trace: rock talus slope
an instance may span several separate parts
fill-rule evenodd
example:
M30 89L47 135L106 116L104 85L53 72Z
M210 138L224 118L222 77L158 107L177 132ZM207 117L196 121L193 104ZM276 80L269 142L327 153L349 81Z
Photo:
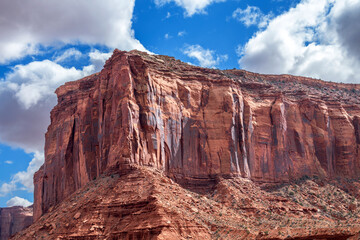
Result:
M14 206L16 207L0 208L0 240L8 240L11 236L27 227L32 224L33 220L33 211L32 207L22 207Z
M359 176L360 166L360 122L359 85L344 85L285 75L276 76L254 74L239 70L222 71L191 66L169 57L149 55L135 51L125 52L116 50L101 72L74 82L69 82L57 89L58 105L51 111L51 123L46 134L45 164L35 175L35 197L34 214L36 220L50 208L93 179L110 169L126 169L129 164L152 166L167 173L172 178L185 183L207 184L217 176L241 176L257 182L278 183L302 177L315 175L332 178L339 177L355 178Z
M78 190L46 213L32 225L24 231L17 234L12 240L36 239L76 240L83 239L89 240L110 239L178 240L193 239L264 239L321 240L327 239L346 240L358 240L360 228L358 221L360 214L360 198L353 200L353 193L349 193L337 187L335 182L330 184L314 179L304 179L292 184L265 190L249 179L239 177L227 179L220 177L215 180L214 187L205 193L198 193L190 191L168 178L163 171L157 170L152 167L140 167L136 165L125 173L115 173L108 175L101 175Z

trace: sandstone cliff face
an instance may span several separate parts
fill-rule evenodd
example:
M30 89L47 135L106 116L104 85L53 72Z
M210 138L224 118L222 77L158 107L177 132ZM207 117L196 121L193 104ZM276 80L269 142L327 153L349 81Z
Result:
M77 81L68 83L57 89L58 104L51 113L51 123L46 134L45 164L34 176L35 190L34 216L37 220L41 215L102 173L118 169L123 171L133 164L155 167L179 182L205 184L219 176L248 178L256 182L271 183L285 182L305 176L315 175L328 178L342 177L353 178L360 175L360 86L329 83L316 80L285 75L277 76L255 74L239 70L222 71L191 66L169 57L149 55L135 51L123 52L116 50L101 72Z
M0 240L8 240L11 236L29 226L33 221L33 211L32 207L27 208L21 207L10 207L8 208L0 208Z

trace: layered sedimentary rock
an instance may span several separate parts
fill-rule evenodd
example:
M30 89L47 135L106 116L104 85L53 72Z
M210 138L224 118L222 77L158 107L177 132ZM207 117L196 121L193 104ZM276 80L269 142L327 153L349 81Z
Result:
M286 185L269 189L261 189L258 184L245 178L217 178L214 188L204 193L196 193L181 186L166 176L163 172L150 167L133 166L129 171L118 174L102 175L79 189L48 212L27 229L17 234L12 240L44 239L49 240L53 239L80 240L130 239L159 240L214 239L279 240L284 239L291 240L358 240L360 236L360 225L358 220L360 216L360 199L354 199L351 191L347 192L338 187L339 183L335 182L327 183L319 179L304 179L290 185ZM359 189L357 183L347 184Z
M33 221L33 211L32 207L27 207L29 208L14 206L16 207L0 208L0 240L8 240L11 236L29 226Z
M130 169L130 165L151 166L160 170L181 183L207 184L218 177L241 177L264 183L278 183L313 175L328 178L344 177L351 178L358 177L360 172L360 86L330 83L317 80L286 75L261 75L239 70L228 70L224 71L191 66L169 57L148 55L137 51L125 52L116 50L101 72L74 82L69 82L57 89L58 105L51 111L51 123L46 134L45 163L34 177L35 189L34 215L36 219L81 187L106 172Z

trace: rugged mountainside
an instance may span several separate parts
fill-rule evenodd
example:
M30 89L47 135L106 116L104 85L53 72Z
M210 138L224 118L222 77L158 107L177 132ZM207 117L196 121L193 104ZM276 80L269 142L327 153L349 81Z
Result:
M299 178L305 175L315 175L332 178L342 176L353 178L360 176L360 120L359 85L331 84L298 77L259 75L237 70L222 71L191 66L169 57L153 56L138 52L122 52L116 50L101 72L81 80L68 83L57 89L58 104L51 113L51 124L46 135L45 156L46 160L44 166L35 176L35 219L85 184L112 168L126 169L129 164L152 166L163 171L178 181L202 181L206 184L217 176L241 176L257 182L270 182L277 183ZM336 100L336 93L342 97Z
M129 220L129 231L117 230L107 217L100 220L104 233L113 232L118 237L145 236L144 230L151 236L166 236L164 219L173 211L166 212L159 201L172 193L164 192L156 193L161 186L155 184L157 178L151 177L138 185L140 189L152 184L152 188L146 189L131 201L133 196L139 189L130 188L124 194L127 184L133 187L130 174L137 174L135 180L151 170L133 171L144 166L156 169L182 186L176 191L186 196L187 188L204 196L204 212L211 215L222 211L221 205L215 211L205 208L209 200L208 208L217 202L225 205L230 203L228 216L243 218L244 226L253 227L249 232L238 226L228 230L260 236L260 228L253 228L257 218L268 216L268 226L274 227L276 222L285 220L273 219L266 213L272 205L271 200L252 205L257 196L268 198L285 205L282 214L299 213L306 215L304 225L292 225L300 229L310 225L310 231L299 230L299 235L312 236L312 230L321 226L330 226L324 236L334 230L343 235L343 239L355 234L356 227L344 225L347 229L335 228L338 219L354 224L351 219L357 216L358 186L356 181L350 181L346 189L338 182L342 179L360 179L360 85L335 84L307 78L284 75L262 75L239 70L224 70L206 69L189 65L169 57L148 55L137 51L125 52L116 50L101 72L74 82L69 82L57 89L58 105L51 111L51 124L46 135L45 162L34 178L35 188L34 216L36 220L43 216L33 227L35 235L47 229L62 229L50 223L59 221L59 217L64 216L65 206L75 211L76 205L64 206L64 201L68 203L86 193L85 186L98 192L79 202L92 201L78 211L81 216L93 206L101 216L110 216L109 211L133 219L142 219L144 211L154 217L154 222L148 218L142 220L147 227ZM271 186L291 183L288 188L301 185L291 185L295 180L309 178L321 179L320 186L345 190L348 196L338 203L331 213L324 213L323 206L332 204L323 202L322 197L304 196L299 193L298 197L307 203L309 209L302 211L295 194L277 199L284 191L272 190ZM214 238L217 228L207 221L197 224L192 214L188 219L171 226L171 233L186 238L183 233L200 231L204 238ZM124 185L119 196L106 197L111 187L94 188L92 181L102 176L110 181L110 174L120 174L121 181L112 186ZM88 219L74 222L73 229L86 227L82 236L89 236ZM245 189L254 189L253 197L248 205ZM335 217L342 213L340 209L352 214L346 217ZM218 188L224 193L207 196ZM244 219L241 208L251 213ZM309 180L304 183L304 190L312 190L307 186ZM179 207L186 208L186 203L178 202ZM288 228L291 221L282 225ZM108 204L99 206L99 201ZM120 196L121 204L116 202ZM40 228L42 222L48 222ZM195 201L192 196L188 201ZM133 224L143 227L138 229ZM69 230L69 234L76 230Z
M325 239L350 240L358 240L360 228L358 220L360 216L360 200L353 197L355 192L347 193L348 189L343 190L337 187L338 182L326 183L318 179L303 179L289 185L285 185L270 189L263 189L248 179L239 177L227 179L220 177L216 179L214 187L203 193L198 193L190 191L171 180L162 171L149 167L134 166L131 170L119 174L103 175L85 185L52 209L27 229L16 235L12 240L37 239L84 239L88 240L103 239L156 239L160 240L203 239L272 239L321 240ZM356 186L352 183L348 183L349 186ZM357 195L360 189L357 185Z
M0 208L0 240L8 240L10 236L11 236L27 227L33 223L33 208L31 207L24 207L14 206L16 207Z

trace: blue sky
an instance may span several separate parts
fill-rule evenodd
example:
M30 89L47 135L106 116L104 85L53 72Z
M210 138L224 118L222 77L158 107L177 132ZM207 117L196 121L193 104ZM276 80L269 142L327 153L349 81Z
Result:
M206 13L202 14L195 14L190 17L186 16L186 12L183 8L179 8L173 1L161 7L152 4L148 4L149 1L144 0L140 0L135 3L133 28L135 31L135 37L150 51L159 54L173 56L184 61L199 64L196 60L188 57L184 52L187 46L195 45L199 45L206 49L210 49L214 51L219 55L228 55L227 61L221 61L215 66L222 69L231 68L239 68L238 59L236 52L237 47L241 44L245 44L253 35L259 28L254 25L247 27L236 19L232 17L233 12L238 8L246 9L248 5L258 6L265 15L271 12L275 14L280 14L298 1L287 0L281 1L264 1L258 0L226 1L212 4L205 8Z
M72 0L54 1L41 1L4 0L0 2L0 72L0 207L16 205L29 205L33 200L33 188L32 181L33 173L42 165L43 159L44 134L50 121L49 112L56 103L54 89L68 81L72 81L101 70L103 64L115 47L124 50L137 49L153 53L173 56L185 62L205 67L225 69L239 68L262 73L289 74L300 75L338 82L360 83L360 0L180 0L112 0L98 1L78 0L75 5Z

